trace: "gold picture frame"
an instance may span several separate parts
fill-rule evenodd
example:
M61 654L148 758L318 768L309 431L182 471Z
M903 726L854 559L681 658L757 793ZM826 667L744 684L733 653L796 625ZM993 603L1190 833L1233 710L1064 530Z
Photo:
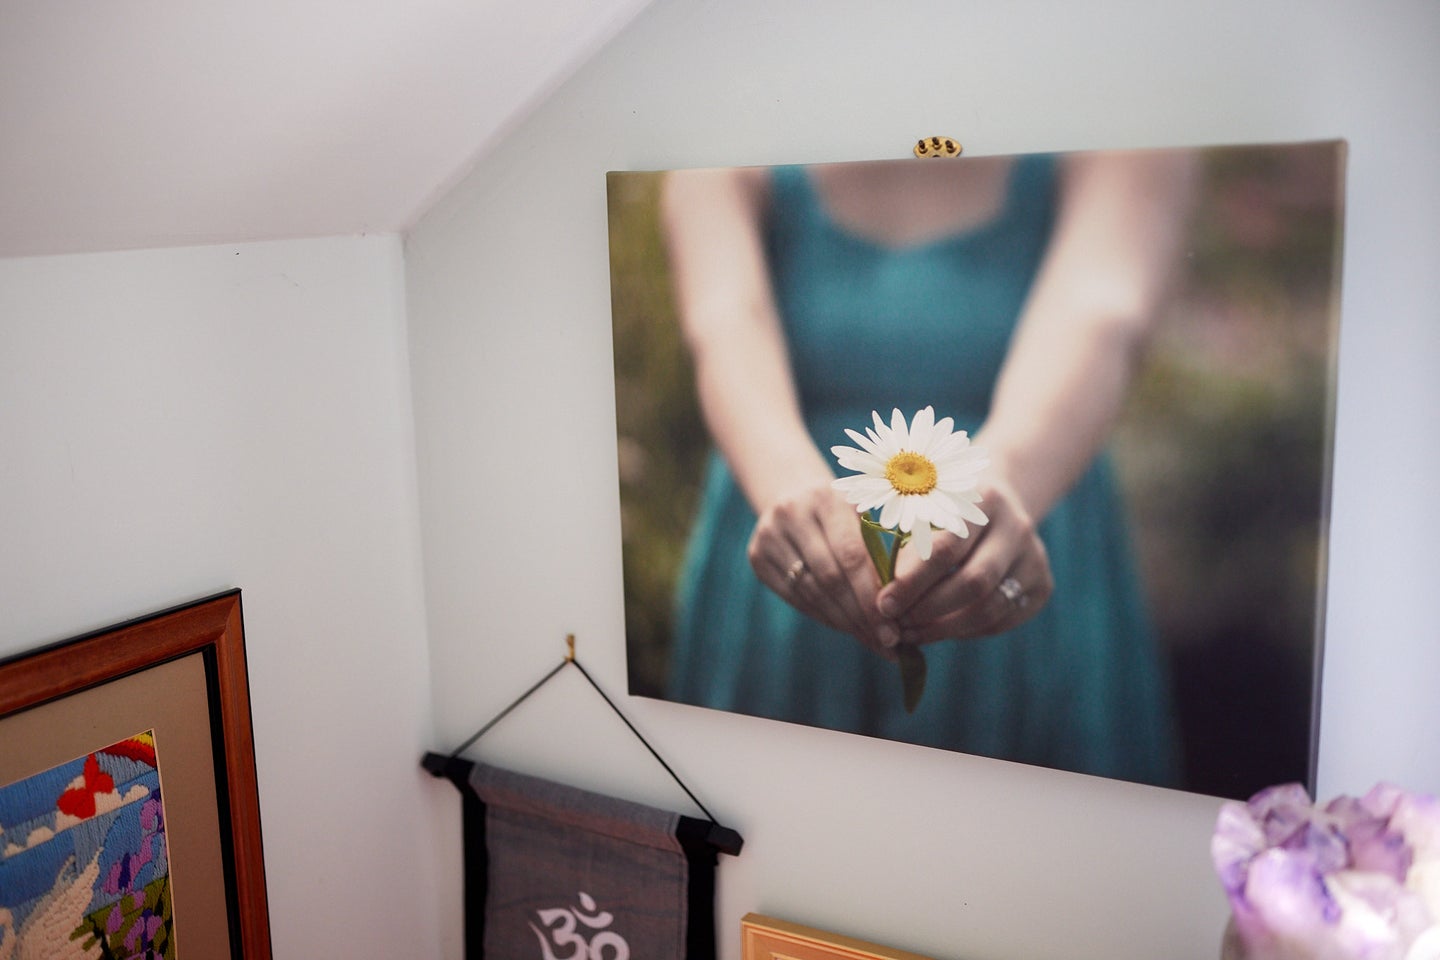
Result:
M919 954L887 947L750 912L742 918L742 960L934 960Z

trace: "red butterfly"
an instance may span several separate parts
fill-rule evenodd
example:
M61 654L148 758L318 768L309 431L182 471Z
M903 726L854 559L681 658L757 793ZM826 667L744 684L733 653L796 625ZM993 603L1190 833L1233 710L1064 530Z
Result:
M95 799L98 794L107 794L113 792L115 788L114 782L110 775L101 770L95 754L91 754L85 759L81 785L71 787L63 792L57 800L57 810L82 820L94 816L97 808Z

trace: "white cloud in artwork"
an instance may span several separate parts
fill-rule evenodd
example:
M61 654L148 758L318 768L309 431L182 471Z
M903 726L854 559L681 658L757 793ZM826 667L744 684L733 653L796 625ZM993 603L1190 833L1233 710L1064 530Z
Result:
M43 824L35 827L21 840L6 837L0 830L0 858L9 858L53 839L58 834L91 818L79 818L63 813L56 813L53 825ZM132 784L123 796L115 790L95 795L95 816L99 816L143 800L150 795L150 790L144 784ZM6 959L0 953L0 960Z
M97 816L117 810L121 807L142 799L149 795L149 789L141 784L134 784L123 797L115 790L94 794L95 810L93 816ZM79 818L62 812L57 814L55 824L57 832L70 828L88 818ZM79 778L79 782L83 783L83 778Z
M24 847L19 848L16 852L34 847L50 840L55 836L55 831L48 826L41 826L36 828L30 833L26 839Z

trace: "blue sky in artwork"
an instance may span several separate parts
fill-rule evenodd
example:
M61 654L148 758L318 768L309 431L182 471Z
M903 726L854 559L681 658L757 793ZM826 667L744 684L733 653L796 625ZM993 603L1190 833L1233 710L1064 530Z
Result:
M98 910L168 874L168 864L158 770L149 764L98 750L94 756L100 772L113 780L113 790L107 790L97 812L80 820L58 811L59 797L84 779L87 755L0 788L0 906L10 910L15 924L22 930L29 915L47 900L52 891L73 884L93 861L98 869L87 912Z

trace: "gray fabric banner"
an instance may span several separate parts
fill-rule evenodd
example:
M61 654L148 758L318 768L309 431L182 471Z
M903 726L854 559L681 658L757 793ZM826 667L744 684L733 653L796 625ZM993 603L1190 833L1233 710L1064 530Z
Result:
M483 829L473 829L467 856L487 858L483 926L483 955L494 960L641 960L713 956L713 850L702 859L699 891L691 890L694 850L689 856L678 835L688 817L476 763L468 784L485 807ZM709 950L694 951L697 930L690 930L692 906L706 912L700 923L709 934Z

